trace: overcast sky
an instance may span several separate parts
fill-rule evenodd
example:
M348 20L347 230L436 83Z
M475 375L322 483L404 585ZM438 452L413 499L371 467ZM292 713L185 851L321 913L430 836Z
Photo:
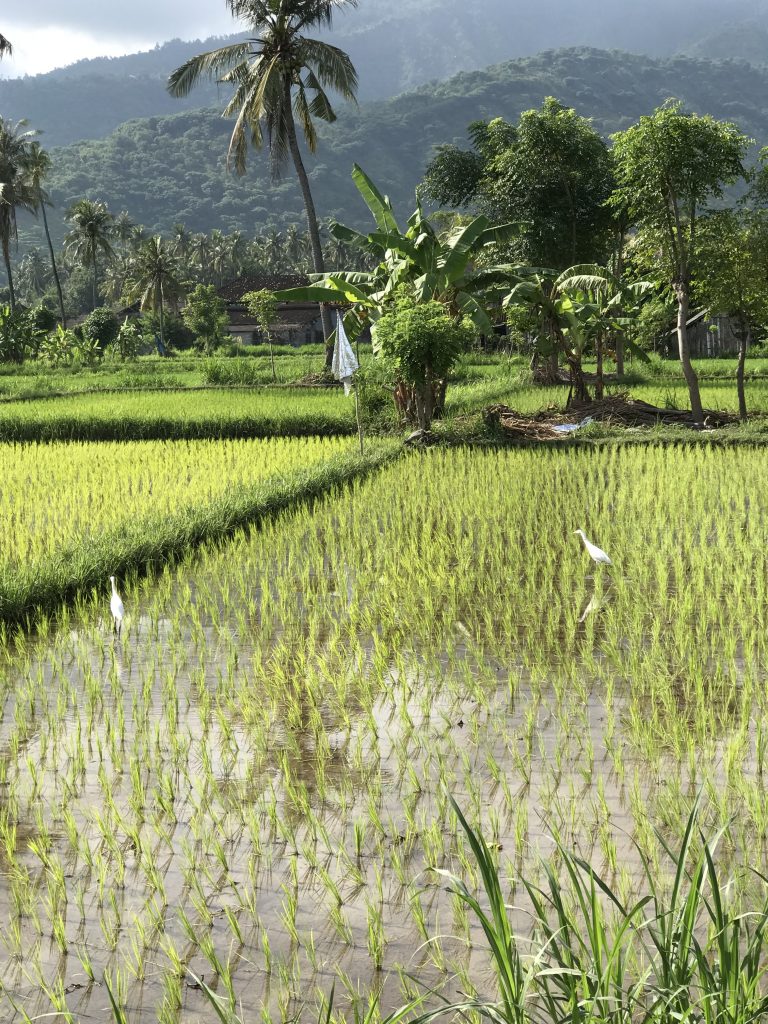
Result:
M80 58L129 53L145 49L172 38L195 39L237 31L237 26L222 0L63 0L2 0L0 7L0 32L13 43L14 55L0 66L2 76L32 74L73 63Z

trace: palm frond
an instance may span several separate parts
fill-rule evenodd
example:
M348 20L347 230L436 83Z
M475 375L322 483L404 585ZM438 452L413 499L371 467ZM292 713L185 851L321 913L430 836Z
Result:
M336 90L346 101L355 101L358 87L358 75L349 55L339 48L323 41L306 38L300 40L297 49L299 58L303 64L312 68L322 87Z
M329 99L317 78L310 69L304 77L303 88L310 90L315 94L309 106L309 112L311 116L316 117L328 123L333 123L336 119L336 115L332 107Z
M186 62L174 71L168 79L167 88L170 94L175 97L186 97L202 77L217 79L232 68L246 60L251 51L251 43L246 41L233 44L197 55Z
M317 142L317 138L315 129L312 120L312 104L308 103L305 88L301 82L294 96L293 109L304 136L308 148L311 153L315 153Z

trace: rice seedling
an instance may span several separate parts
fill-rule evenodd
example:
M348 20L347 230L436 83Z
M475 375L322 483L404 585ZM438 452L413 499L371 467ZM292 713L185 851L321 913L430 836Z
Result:
M623 906L635 906L653 875L661 908L674 887L674 869L665 849L680 850L690 804L700 789L699 824L705 836L727 830L712 851L713 867L732 881L727 913L754 908L762 886L742 865L765 870L766 622L766 459L761 449L687 447L555 451L429 450L332 489L320 457L313 505L271 507L256 530L234 524L231 540L185 549L152 578L129 579L122 640L106 637L104 581L63 614L55 607L41 635L6 633L0 682L0 900L6 913L0 936L0 1017L12 1000L32 1016L51 1007L36 980L69 949L61 974L65 986L107 973L125 978L130 1024L213 1013L202 988L189 988L190 968L243 1020L298 1010L340 970L335 1016L365 1015L374 995L383 1016L402 1002L398 968L418 976L432 1009L469 980L480 993L489 988L482 929L469 906L433 884L429 865L462 877L470 894L485 880L446 795L454 792L471 828L484 833L508 912L512 934L530 936L532 899L520 878L551 895L550 870L572 912L574 857L590 860ZM615 566L610 583L600 580L570 530L579 525L608 551ZM690 843L689 865L704 849L697 833ZM93 1016L95 1001L67 1011ZM594 594L601 605L578 622Z
M281 390L275 391L230 392L214 390L162 393L149 392L68 396L38 400L0 403L0 440L20 442L224 439L348 435L356 431L354 410L340 391Z
M98 600L104 583L116 570L124 572L176 553L208 537L221 536L241 522L329 488L363 465L372 465L392 447L373 448L369 459L347 461L347 442L328 439L301 440L112 444L80 444L0 445L0 462L4 481L1 498L0 620L19 620L60 604L62 598L92 591L92 601ZM92 677L95 694L99 683ZM14 640L23 646L21 635ZM55 504L48 499L55 492Z

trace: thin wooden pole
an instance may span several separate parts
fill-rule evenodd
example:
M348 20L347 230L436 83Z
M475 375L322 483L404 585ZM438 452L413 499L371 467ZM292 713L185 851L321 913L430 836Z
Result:
M359 402L358 386L356 381L354 385L355 404L360 450L362 456L364 453L364 441Z

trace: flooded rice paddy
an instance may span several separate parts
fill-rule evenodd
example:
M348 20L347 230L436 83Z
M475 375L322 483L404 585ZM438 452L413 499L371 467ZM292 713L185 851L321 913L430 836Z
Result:
M11 1022L57 1010L76 1023L109 1020L105 972L131 1023L211 1020L197 977L204 979L248 1021L315 1013L335 984L337 1011L365 1010L375 992L388 1010L416 989L415 978L449 996L492 987L481 934L432 868L449 869L476 887L477 873L448 802L449 793L484 832L502 867L517 928L528 927L519 875L538 880L560 841L590 860L622 895L641 886L640 850L662 878L667 866L658 835L675 844L696 794L701 793L703 827L727 829L719 854L746 899L752 885L746 866L766 869L766 604L768 600L768 458L762 451L648 448L593 452L416 453L364 482L196 555L157 578L125 589L127 617L119 639L111 632L107 585L80 617L64 613L57 629L9 648L3 661L0 765L0 1017ZM611 555L613 567L594 566L573 532L578 526Z

